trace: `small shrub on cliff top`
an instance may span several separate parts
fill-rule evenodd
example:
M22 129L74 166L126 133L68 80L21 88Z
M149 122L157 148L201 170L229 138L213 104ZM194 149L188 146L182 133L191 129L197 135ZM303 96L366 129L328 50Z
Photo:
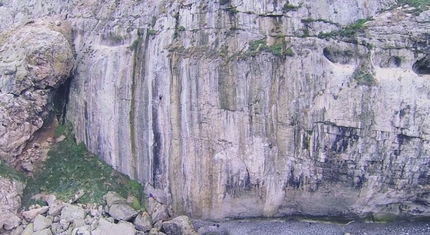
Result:
M79 199L79 203L102 203L102 197L109 191L115 191L126 197L130 195L137 199L133 206L140 206L143 199L143 188L136 182L130 180L128 176L121 174L92 154L87 150L84 144L76 144L73 140L70 127L65 127L60 126L60 133L68 135L66 139L52 147L48 154L48 159L44 162L44 166L36 171L34 177L28 179L27 186L24 191L23 204L26 208L33 203L31 196L43 192L55 194L60 200L69 201L79 190L83 190L85 194Z

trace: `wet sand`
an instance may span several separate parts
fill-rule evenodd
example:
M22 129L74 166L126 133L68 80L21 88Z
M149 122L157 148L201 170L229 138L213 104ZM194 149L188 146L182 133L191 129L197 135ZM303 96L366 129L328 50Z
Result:
M388 223L375 223L353 222L346 224L339 224L290 220L283 220L280 219L276 220L232 220L213 223L214 222L202 222L206 226L210 226L212 231L218 231L218 234L242 235L308 235L343 235L347 234L356 235L382 235L386 234L395 235L430 235L430 222L410 222Z

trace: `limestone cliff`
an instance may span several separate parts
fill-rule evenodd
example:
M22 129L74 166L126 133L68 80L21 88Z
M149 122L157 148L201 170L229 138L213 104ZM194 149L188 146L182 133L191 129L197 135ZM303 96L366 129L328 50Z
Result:
M30 3L11 1L0 6L1 31L45 15L59 15L72 24L76 63L66 117L74 124L77 140L82 141L95 153L117 169L144 183L148 182L166 195L160 200L171 205L175 213L207 218L298 215L386 218L390 216L403 217L424 217L430 215L429 164L430 121L428 117L430 107L429 46L427 30L430 22L430 11L397 4L395 0L373 1L369 0L343 1L319 0L264 0L174 1L126 0L84 1L78 0L45 2L36 0Z

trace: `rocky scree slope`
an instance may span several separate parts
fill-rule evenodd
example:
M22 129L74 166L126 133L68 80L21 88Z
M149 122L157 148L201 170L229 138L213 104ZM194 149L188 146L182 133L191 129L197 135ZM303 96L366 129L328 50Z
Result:
M36 0L31 2L13 1L5 2L0 8L1 31L46 15L58 15L70 22L73 32L73 45L76 52L76 64L66 116L75 128L76 138L112 166L142 183L148 182L156 188L164 203L171 205L176 214L188 214L194 217L210 218L299 215L357 217L379 219L429 217L429 123L428 28L430 12L398 3L394 0L378 1L276 0L254 1L129 1L52 1L48 3Z

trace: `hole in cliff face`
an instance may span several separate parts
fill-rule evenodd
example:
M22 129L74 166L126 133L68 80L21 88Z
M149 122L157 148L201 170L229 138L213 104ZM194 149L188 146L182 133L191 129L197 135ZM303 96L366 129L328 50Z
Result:
M430 74L430 55L427 55L414 63L412 67L413 71L418 74Z
M54 109L56 114L57 119L61 125L65 123L66 113L67 104L69 99L69 95L70 87L72 79L71 75L65 82L58 87L54 95L53 101L54 105Z
M381 62L379 66L383 68L391 68L400 67L402 62L401 58L397 56L391 56L387 59L382 61Z
M351 64L354 60L354 52L349 50L341 50L337 48L331 47L327 47L323 49L323 54L327 59L333 63L347 64Z
M401 65L401 59L400 57L394 56L395 57L391 57L389 60L389 63L395 66L396 67L400 67Z

